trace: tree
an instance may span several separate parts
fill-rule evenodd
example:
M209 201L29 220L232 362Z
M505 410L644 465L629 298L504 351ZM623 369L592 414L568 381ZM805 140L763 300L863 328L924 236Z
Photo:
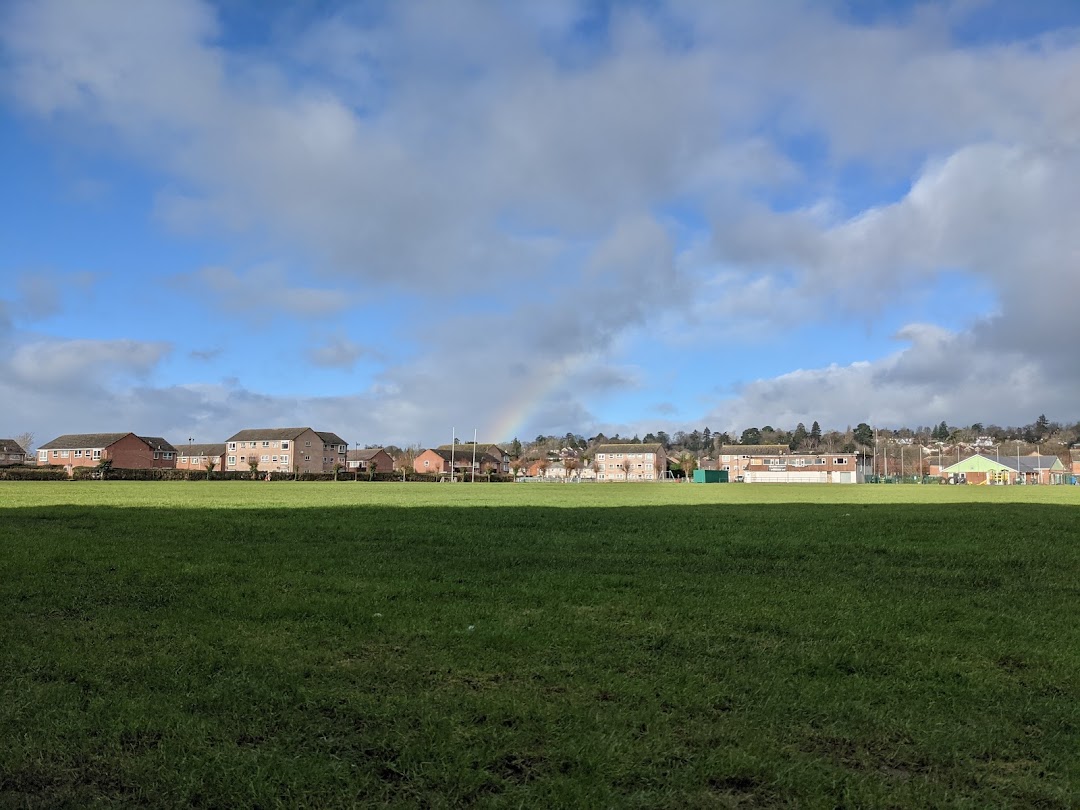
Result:
M793 433L789 447L793 451L799 449L805 445L808 439L808 435L804 424L800 422Z
M212 472L213 472L216 466L216 462L213 458L209 458L205 463L206 475L207 480L211 479Z
M872 446L874 439L874 433L872 428L867 423L863 422L857 425L854 431L853 437L855 442L859 445L866 446Z
M15 436L14 440L24 452L28 461L33 457L35 442L35 433L27 431L19 434Z
M633 468L633 463L627 453L620 465L620 466L624 472L626 481L630 480L631 472Z
M713 449L713 440L712 433L706 425L701 434L702 449L707 453L712 453Z
M751 445L760 445L762 442L762 431L757 428L752 427L743 430L740 439L740 444Z
M522 444L516 436L510 444L509 455L515 458L520 458L522 454L523 450Z
M541 478L546 478L546 473L550 465L550 462L545 454L541 456L537 463L537 469Z
M259 470L259 457L254 454L248 455L248 465L252 480L257 479Z
M1050 424L1045 414L1041 414L1035 422L1034 433L1036 440L1041 440L1050 434Z
M576 457L568 456L563 462L566 473L566 478L569 479L576 476L574 474L578 469L580 465L579 461Z
M697 460L694 454L688 451L684 451L679 458L679 464L685 478L690 480L697 465Z
M510 467L513 473L515 480L518 476L521 469L526 466L524 459L518 456L511 458Z
M656 441L660 444L666 448L670 445L671 438L666 432L662 431L657 431L656 436Z
M812 424L809 435L809 438L811 442L811 448L817 448L821 442L822 436L822 431L819 422L815 420Z

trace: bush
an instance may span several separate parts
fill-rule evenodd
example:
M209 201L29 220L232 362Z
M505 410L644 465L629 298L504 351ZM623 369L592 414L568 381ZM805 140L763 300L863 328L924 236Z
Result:
M0 480L27 481L64 481L69 480L66 471L61 467L0 467Z

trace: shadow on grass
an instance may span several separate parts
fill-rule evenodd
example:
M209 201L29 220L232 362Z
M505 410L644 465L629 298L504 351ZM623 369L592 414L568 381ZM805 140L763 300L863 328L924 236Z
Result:
M697 806L751 804L1071 804L1078 773L1080 682L1080 553L1068 507L1006 504L925 505L767 505L594 508L329 507L261 510L61 507L7 509L0 533L0 728L0 804L337 805L359 802L441 805L502 804Z

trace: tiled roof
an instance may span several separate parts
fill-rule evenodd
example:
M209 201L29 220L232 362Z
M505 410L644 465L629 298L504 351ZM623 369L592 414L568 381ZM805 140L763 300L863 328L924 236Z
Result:
M199 444L181 445L178 451L181 456L202 456L217 457L225 454L225 444Z
M278 428L245 429L228 438L226 442L233 442L259 440L292 440L312 428L306 427Z
M386 452L381 448L364 448L366 449L352 450L347 451L347 459L364 461L369 460L381 452Z
M317 435L321 438L325 445L347 445L347 442L336 434L331 432L316 431Z
M724 445L718 450L719 455L758 456L769 455L784 455L791 454L790 446L784 444L773 444L769 445Z
M21 454L25 455L25 450L12 439L0 439L0 453L9 454Z
M154 451L175 452L176 448L162 437L154 437L140 436L139 438L148 444Z
M594 453L602 453L606 454L617 453L660 453L664 452L661 444L657 443L644 444L630 443L625 444L606 444L598 446L594 449Z
M505 455L505 451L500 446L490 443L477 442L476 446L478 454L485 452L495 455ZM436 449L449 451L453 447L457 453L464 452L472 453L473 442L464 442L456 445L445 444L440 446Z
M39 446L39 450L66 449L104 449L132 433L103 433L101 434L65 434Z

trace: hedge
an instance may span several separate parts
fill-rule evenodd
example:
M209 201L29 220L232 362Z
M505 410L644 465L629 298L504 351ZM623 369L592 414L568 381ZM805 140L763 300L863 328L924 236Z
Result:
M63 468L55 467L0 467L0 480L43 481L64 481L68 480L67 474Z

